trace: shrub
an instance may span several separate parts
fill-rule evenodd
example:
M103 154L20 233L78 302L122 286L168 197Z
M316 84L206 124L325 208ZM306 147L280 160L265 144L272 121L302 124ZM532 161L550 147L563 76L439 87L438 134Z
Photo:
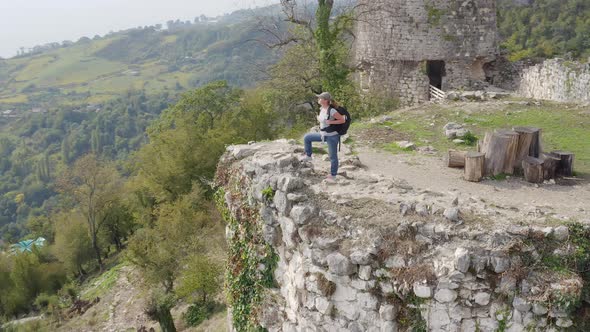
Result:
M183 317L186 323L190 326L196 326L200 324L211 316L214 311L215 307L215 303L212 301L201 301L193 304L189 307Z
M478 137L474 135L471 131L468 131L463 137L462 139L465 141L464 145L474 146L478 140Z

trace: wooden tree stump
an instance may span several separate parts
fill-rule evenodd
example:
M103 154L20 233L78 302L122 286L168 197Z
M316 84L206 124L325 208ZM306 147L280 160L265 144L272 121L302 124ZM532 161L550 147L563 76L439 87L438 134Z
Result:
M570 152L558 150L556 151L552 151L551 154L556 157L560 159L556 172L560 176L573 176L573 170L574 154Z
M522 162L522 167L524 171L524 177L526 181L533 183L542 183L544 180L543 165L543 161L537 158L531 156L527 156Z
M465 157L466 153L465 151L449 150L448 153L447 167L454 167L461 168L465 166Z
M540 141L541 133L541 129L533 127L515 127L512 129L520 134L530 135L531 139L530 143L528 147L528 156L532 156L538 158L540 154L541 150L541 145Z
M550 154L541 153L540 159L543 161L543 167L544 179L547 180L555 178L557 168L560 162L560 158Z
M504 163L504 168L503 172L506 174L514 174L514 165L516 158L518 148L519 140L519 133L509 130L501 130L497 132L500 136L501 135L509 137L508 145L506 149L506 153Z
M496 132L494 133L486 133L484 137L484 141L481 152L485 154L485 175L497 175L505 171L506 159L508 148L511 143L512 138L508 136Z
M485 154L480 152L468 152L465 156L465 160L464 179L468 181L475 182L479 182L484 174L484 168Z
M539 140L539 129L530 127L514 127L513 130L519 134L519 139L516 156L514 163L514 167L518 169L522 169L522 162L527 156L531 155L529 150L537 150L540 145ZM536 156L533 157L538 157L538 155Z

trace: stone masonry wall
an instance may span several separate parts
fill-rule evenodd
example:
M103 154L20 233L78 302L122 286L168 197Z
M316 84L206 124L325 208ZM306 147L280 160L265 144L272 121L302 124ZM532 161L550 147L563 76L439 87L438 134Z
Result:
M509 218L502 209L487 205L483 199L460 200L450 194L412 188L402 181L373 175L363 170L357 157L347 153L341 157L341 173L336 183L324 181L329 162L320 157L309 164L297 160L302 150L294 141L281 141L229 147L219 164L217 181L224 193L222 200L227 207L229 220L227 234L230 250L227 284L234 331L247 331L245 322L274 331L465 331L552 331L577 324L572 315L572 303L580 303L584 282L580 275L544 268L545 255L557 255L557 261L567 261L571 251L577 252L573 231L564 226L531 225ZM276 253L276 259L268 259L271 251ZM269 274L276 283L268 282Z
M577 102L590 103L590 63L585 64L559 59L552 59L537 65L526 68L522 71L518 93L525 97L539 99L551 100L563 102Z
M403 104L407 104L428 99L428 78L425 71L407 72L408 63L418 64L428 60L442 60L446 62L447 76L443 78L443 90L470 87L474 82L486 80L482 68L485 61L492 61L497 53L496 10L496 2L492 0L471 0L463 1L449 0L439 1L417 0L410 1L390 0L364 0L359 2L357 11L358 19L356 27L355 52L356 62L365 70L361 75L365 91L389 93L390 96L401 99ZM400 71L414 75L410 80L407 76L400 75ZM405 88L410 83L409 89Z
M496 27L496 0L470 0L462 1L448 0L436 1L414 0L410 1L392 0L361 0L358 7L359 20L356 27L357 35L356 43L357 59L361 61L373 59L405 60L409 61L474 59L478 57L493 57L496 53L497 44Z
M403 105L409 105L429 100L429 80L422 63L413 61L389 61L378 66L372 66L366 71L360 74L361 80L361 86L368 90L375 90L376 93L400 99ZM377 90L375 86L381 87Z

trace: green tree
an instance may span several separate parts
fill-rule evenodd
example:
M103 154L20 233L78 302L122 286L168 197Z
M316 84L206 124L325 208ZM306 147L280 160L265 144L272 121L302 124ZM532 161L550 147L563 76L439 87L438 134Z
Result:
M32 216L28 218L26 226L30 233L31 238L35 238L42 237L46 239L49 243L53 243L54 241L55 232L53 223L52 216L44 215L39 216Z
M4 294L0 298L0 317L7 316L13 314L13 304L12 293L14 290L14 284L11 278L11 271L13 267L14 261L14 256L0 255L0 294Z
M191 298L196 301L200 302L204 304L220 291L220 278L222 271L221 267L213 260L206 256L199 254L194 254L187 259L185 268L181 273L179 278L180 282L179 286L176 292L181 298Z
M40 293L41 287L40 277L41 271L39 271L40 263L38 257L33 253L24 252L26 253L21 253L15 256L14 260L14 264L11 270L10 275L13 285L13 290L15 298L23 301L21 310L26 309L26 304L36 297L36 295ZM19 308L13 308L14 310Z
M157 202L173 201L180 196L189 192L193 182L202 178L212 178L217 165L217 159L225 150L225 145L235 141L239 128L230 125L227 114L238 114L241 91L229 87L225 82L215 82L199 89L183 94L178 103L164 112L161 118L150 127L148 131L150 143L143 146L135 156L134 165L143 186L147 187Z
M501 46L509 52L509 59L515 61L525 58L547 58L567 55L585 60L590 54L590 2L583 0L568 0L564 1L548 0L537 0L526 6L518 5L512 1L504 0L499 2L498 9L498 30L503 41Z
M171 314L171 310L174 306L176 302L176 299L173 294L156 291L152 294L145 311L148 316L152 319L158 321L162 332L176 332L176 329L173 318Z
M53 248L53 252L64 265L67 270L74 275L81 276L86 274L83 265L93 258L93 249L91 239L88 230L88 226L84 217L79 212L61 213L55 216L56 224L56 230L55 243Z
M61 155L65 164L69 164L69 163L71 159L71 147L69 137L65 137L62 141L61 148Z
M318 0L314 20L310 19L302 19L300 16L302 12L297 10L297 1L289 0L281 0L281 3L287 16L287 20L292 23L304 27L311 39L306 39L315 45L318 62L319 76L321 84L321 89L313 92L330 91L338 98L342 98L342 90L348 81L348 77L351 72L351 68L347 64L347 44L345 35L349 33L352 25L353 20L351 15L347 13L343 13L337 16L333 19L334 0ZM292 38L292 40L302 40L299 38Z
M124 243L134 230L135 225L134 218L129 208L122 203L120 199L114 201L112 205L102 228L101 237L104 237L103 243L109 243L115 246L117 251L121 251L124 247Z
M210 273L200 277L200 281L181 279L186 282L182 293L175 292L175 286L180 277L187 274L186 269L198 269L189 263L199 263L194 254L198 252L206 254L219 248L221 229L221 223L213 223L210 212L214 209L210 202L206 202L201 187L195 184L190 193L184 195L174 202L160 204L156 211L157 217L153 228L145 227L135 232L129 241L127 251L129 260L142 269L147 282L158 287L153 294L153 299L149 309L159 321L162 327L170 328L169 316L170 300L196 292L209 292L210 280L207 276L213 273L212 267L204 266L205 271ZM190 289L192 285L199 289Z
M102 271L103 265L98 235L109 216L112 208L116 201L122 185L121 178L112 162L108 162L99 160L96 155L90 154L77 160L71 169L66 172L58 181L59 190L69 196L74 201L84 217L87 223L92 244L97 262Z
M49 155L46 151L37 161L36 170L36 174L39 181L42 182L48 182L51 178L50 163L49 159Z

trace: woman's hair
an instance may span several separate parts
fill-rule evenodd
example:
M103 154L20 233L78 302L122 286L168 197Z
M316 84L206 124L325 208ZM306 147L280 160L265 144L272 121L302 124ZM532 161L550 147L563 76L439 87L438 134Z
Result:
M330 102L330 106L333 108L337 108L340 107L340 104L336 101L332 99Z

